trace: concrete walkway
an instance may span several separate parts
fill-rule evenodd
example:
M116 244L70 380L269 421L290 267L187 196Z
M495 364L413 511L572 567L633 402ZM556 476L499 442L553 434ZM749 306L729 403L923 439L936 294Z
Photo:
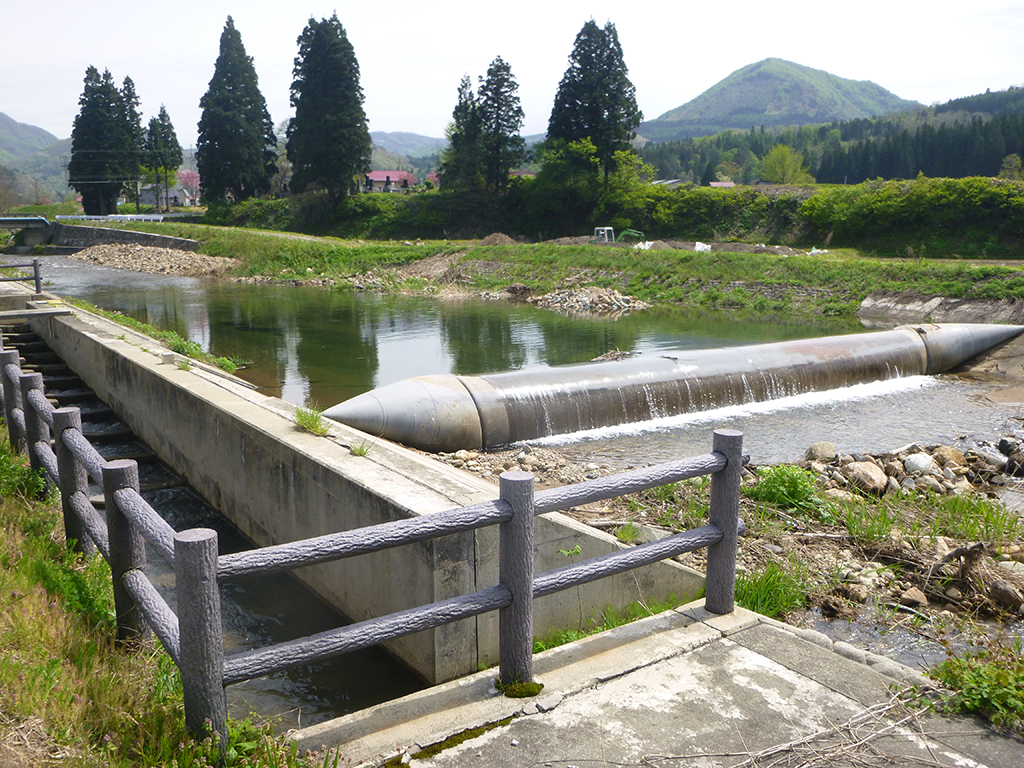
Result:
M546 686L537 698L512 700L493 691L494 669L295 733L301 749L341 745L341 755L355 765L377 765L397 755L411 766L551 767L617 766L845 766L904 765L1012 768L1024 765L1024 743L998 736L974 719L943 717L901 705L894 692L929 683L911 669L808 630L798 630L741 609L723 617L707 613L701 601L535 656L535 675ZM429 757L412 755L455 734L508 719L512 720Z

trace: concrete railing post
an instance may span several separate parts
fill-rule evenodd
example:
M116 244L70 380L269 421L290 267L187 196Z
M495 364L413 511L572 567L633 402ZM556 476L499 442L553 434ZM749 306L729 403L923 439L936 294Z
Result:
M49 427L42 417L30 403L29 392L35 388L44 394L43 379L41 372L21 373L19 384L26 428L26 439L31 469L37 472L45 467L32 447L39 443L50 443L50 432Z
M71 497L78 492L88 495L88 475L86 469L77 459L72 451L63 443L63 432L68 429L76 429L81 431L82 425L80 410L76 407L56 408L53 412L54 451L57 458L59 475L58 486L60 491L66 541L73 542L73 550L92 556L96 551L96 547L91 538L86 534L84 526L71 505Z
M220 595L217 577L218 541L216 531L208 529L191 529L176 534L174 549L176 588L180 633L180 668L183 686L186 725L193 735L201 738L216 732L220 733L222 749L227 737L226 697L223 683L224 659Z
M102 470L109 543L109 564L112 576L118 640L143 639L147 631L145 620L132 598L122 584L122 576L129 571L144 568L146 563L145 544L143 536L120 510L115 499L115 492L124 488L139 489L138 467L135 461L122 459L108 462Z
M718 429L714 433L712 450L725 456L727 463L725 467L711 477L709 522L717 526L723 534L721 541L709 547L707 555L705 608L710 612L718 614L731 613L734 609L735 583L740 491L742 471L742 432L730 429Z
M528 472L510 471L500 475L500 498L511 505L513 512L512 520L500 524L499 566L499 580L512 594L512 604L499 611L499 678L502 684L532 683L534 536L535 503L534 498L534 475Z
M19 353L15 350L4 350L0 355L0 378L2 382L4 401L4 417L8 427L9 437L12 450L18 453L23 452L25 447L25 436L14 413L15 409L22 409L20 390L6 373L6 369L8 365L20 366Z

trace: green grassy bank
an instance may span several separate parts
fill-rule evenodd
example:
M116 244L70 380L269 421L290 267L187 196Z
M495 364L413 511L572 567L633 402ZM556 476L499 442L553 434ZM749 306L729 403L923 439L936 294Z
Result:
M863 298L876 291L990 300L1024 296L1024 264L996 264L956 258L882 258L867 256L855 249L838 249L823 253L798 252L794 255L717 250L703 253L671 249L638 250L592 245L519 244L478 246L475 241L372 242L290 235L284 233L184 223L118 223L118 227L200 240L200 253L237 259L236 277L262 276L281 281L335 280L342 289L370 272L376 276L375 289L433 290L440 287L421 278L404 277L398 268L429 257L448 256L455 260L446 271L447 285L454 281L467 291L499 290L513 283L521 283L541 294L572 284L591 284L615 289L651 303L746 308L763 312L791 311L852 316Z

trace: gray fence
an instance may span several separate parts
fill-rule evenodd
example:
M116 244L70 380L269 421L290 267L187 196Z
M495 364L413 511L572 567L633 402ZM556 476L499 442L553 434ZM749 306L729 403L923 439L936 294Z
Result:
M41 293L41 286L42 282L40 264L40 262L38 258L29 263L19 264L1 264L2 268L32 268L32 276L0 277L0 282L26 282L30 281L34 282L35 294Z
M226 686L298 664L308 663L495 610L499 612L499 679L505 684L532 682L532 599L707 547L706 609L719 614L733 611L737 538L744 530L738 514L742 465L742 434L733 430L715 431L711 453L536 493L532 473L509 471L500 476L499 499L466 507L218 557L217 533L206 528L175 532L140 495L136 461L103 459L85 437L78 408L55 408L45 397L41 373L22 373L17 351L0 351L3 410L14 449L28 452L32 467L41 471L60 490L66 536L80 552L101 552L112 571L118 638L143 639L151 629L180 669L183 683L186 724L197 735L212 729L226 734ZM486 589L284 643L224 656L219 586L226 582L369 553L492 525L499 525L499 584ZM708 525L540 574L533 573L533 526L535 516L703 475L712 475ZM178 612L176 616L144 574L147 541L174 567ZM106 520L88 499L89 477L103 488Z

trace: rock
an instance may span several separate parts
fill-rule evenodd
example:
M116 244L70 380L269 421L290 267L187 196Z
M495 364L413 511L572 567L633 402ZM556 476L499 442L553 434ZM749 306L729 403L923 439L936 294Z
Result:
M949 587L945 592L945 596L950 600L957 601L962 599L963 595L961 591L955 587Z
M932 454L933 459L941 466L951 463L960 466L966 465L966 460L962 452L955 448L948 446L939 446Z
M946 489L937 479L930 475L924 475L915 479L915 486L917 490L941 494L946 493Z
M824 495L829 498L844 501L854 501L858 498L856 495L848 491L837 488L831 488L824 491Z
M887 492L900 493L904 490L894 476L888 476L887 481Z
M856 487L865 493L880 496L885 492L888 482L888 478L880 467L870 462L853 462L843 466L842 471L846 478Z
M837 591L843 596L852 601L860 603L866 603L870 595L868 588L861 584L857 583L850 583L837 586Z
M900 604L909 607L923 607L928 605L928 601L926 596L918 587L910 587L901 594L900 599Z
M1008 456L1005 471L1009 474L1016 476L1020 476L1024 475L1024 451L1018 451Z
M1016 439L1009 437L1002 437L998 442L997 447L998 451L1004 456L1008 457L1015 453L1019 450L1019 444Z
M938 467L932 457L925 453L916 453L908 456L902 461L906 472L910 474L916 473L931 473L937 471Z
M837 453L835 445L830 442L824 441L819 441L811 445L807 450L804 457L806 461L816 461L828 463L834 461L837 457Z
M990 597L996 602L1015 610L1021 607L1024 602L1024 596L1016 586L1005 580L997 580L990 585L989 592Z
M1003 568L1014 573L1024 575L1024 564L1012 559L1004 561L1000 561L996 564Z
M883 468L887 475L894 478L898 481L905 477L905 470L903 464L897 460L890 460L884 464Z

